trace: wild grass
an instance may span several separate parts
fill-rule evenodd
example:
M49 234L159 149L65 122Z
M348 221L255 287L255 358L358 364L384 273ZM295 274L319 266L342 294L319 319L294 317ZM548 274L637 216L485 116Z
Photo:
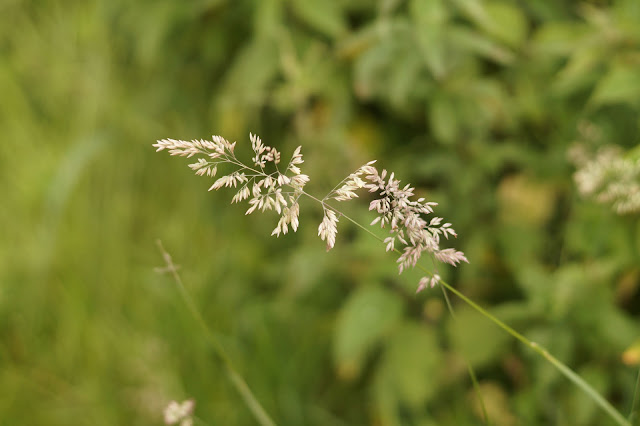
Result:
M310 177L300 172L303 161L300 147L296 148L285 168L280 170L281 154L276 148L263 144L258 136L250 134L253 152L253 165L245 165L235 154L236 142L231 143L220 136L213 136L212 141L163 139L152 145L159 151L168 150L172 156L197 157L197 162L188 165L199 176L216 177L219 168L230 167L231 171L217 178L209 190L217 190L224 187L240 188L232 199L232 203L248 200L250 206L245 215L258 211L264 212L273 210L281 216L271 235L287 234L289 225L296 232L299 225L299 200L303 195L320 204L324 216L318 228L318 235L326 244L327 252L335 246L339 218L343 217L385 245L387 252L392 251L400 255L397 261L400 274L408 267L417 267L426 274L420 280L416 293L440 284L451 314L456 317L445 291L450 291L490 321L537 353L582 391L619 425L630 426L630 422L594 388L546 349L518 332L443 280L437 272L437 261L455 266L462 262L469 263L463 252L440 248L441 237L458 236L449 223L444 223L442 218L434 217L427 221L426 216L432 214L436 203L427 201L423 198L412 200L415 189L408 185L401 187L393 172L387 177L387 171L378 172L372 160L346 177L321 199L303 190ZM370 224L388 228L391 236L383 239L329 203L358 199L357 191L362 189L381 197L370 202L369 210L379 214ZM218 341L214 340L217 350L232 374L232 382L240 381L239 392L260 424L273 424L242 379L238 378ZM169 255L163 251L168 270L172 272L188 306L206 330L206 324L186 293ZM432 269L428 269L418 262L425 251L432 262ZM491 424L481 393L479 397L485 424ZM468 363L469 373L476 389L479 393L475 371ZM396 237L404 247L402 251L395 247ZM265 170L269 162L273 170Z

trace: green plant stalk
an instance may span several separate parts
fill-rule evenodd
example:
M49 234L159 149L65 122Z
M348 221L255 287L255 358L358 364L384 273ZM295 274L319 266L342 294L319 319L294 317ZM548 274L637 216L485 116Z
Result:
M482 393L478 383L476 374L474 369L469 361L465 359L465 362L467 366L468 372L477 395L482 411L485 422L488 426L491 424L486 407ZM456 316L445 287L441 286L442 292L448 309L452 318L455 320Z
M632 426L630 422L590 385L571 369L566 365L552 355L545 349L536 343L531 341L483 308L459 291L443 280L438 281L445 288L453 293L474 309L512 336L532 349L540 355L555 367L568 379L581 389L614 420L618 424L622 426ZM304 194L320 203L327 208L331 209L364 231L368 233L378 240L384 243L384 240L363 225L317 198L303 191ZM420 270L430 275L433 273L421 265L416 265ZM392 251L402 254L397 248Z
M157 240L157 244L161 252L166 263L165 271L170 273L176 282L179 292L189 311L196 321L201 327L217 355L223 363L225 371L233 386L240 395L258 423L262 426L274 426L276 425L254 395L242 376L238 373L230 359L227 355L216 334L210 329L184 285L179 275L170 255L164 248L160 240Z
M440 284L442 285L495 324L539 354L554 366L567 378L586 393L592 400L604 410L620 425L625 426L631 426L631 423L628 421L604 398L590 385L571 369L552 355L545 349L536 343L528 339L503 322L450 285L441 279ZM419 265L420 269L428 273L430 272Z
M639 368L632 398L631 406L630 410L629 419L631 421L638 417L636 411L636 404L638 393L638 391L640 387L640 370Z

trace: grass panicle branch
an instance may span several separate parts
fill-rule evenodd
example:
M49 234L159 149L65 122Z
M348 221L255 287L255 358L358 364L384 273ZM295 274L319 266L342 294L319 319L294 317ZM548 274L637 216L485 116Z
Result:
M157 268L157 272L161 272L170 274L174 280L181 296L187 308L193 317L200 326L217 356L222 362L225 371L232 385L240 395L243 401L258 423L262 426L274 426L276 425L255 396L243 378L237 371L230 358L229 358L216 333L210 328L200 312L196 304L184 285L178 271L178 267L174 264L171 256L165 249L161 241L157 239L157 245L162 255L165 262L165 266L161 268Z
M358 197L357 191L364 190L377 196L369 205L369 210L378 214L370 225L379 224L382 229L388 227L389 235L384 241L387 251L396 251L396 245L401 247L397 261L400 274L409 267L415 267L421 256L426 252L436 261L453 265L468 261L463 252L450 248L440 248L441 241L457 235L451 224L438 217L433 217L428 220L424 217L432 214L437 203L428 201L423 198L414 199L414 188L407 184L403 186L393 173L389 173L384 169L380 172L374 165L376 161L370 161L345 178L322 199L311 197L323 206L323 218L318 227L318 235L326 244L327 251L335 247L339 219L343 214L337 209L329 205L329 201L344 202ZM288 233L289 227L296 232L299 224L299 208L298 201L301 195L311 196L303 190L309 179L298 166L304 162L300 147L296 148L284 172L279 168L281 153L273 147L264 144L258 136L250 134L251 145L254 153L252 159L253 165L246 165L235 156L235 145L220 136L213 136L211 141L203 140L188 141L171 139L158 140L153 146L159 151L168 150L171 155L191 157L199 156L196 162L188 165L198 175L216 176L221 165L227 165L228 172L216 180L209 189L217 190L223 187L232 187L238 190L232 199L232 203L248 200L249 207L245 214L274 210L281 216L272 234L277 236ZM435 273L420 279L417 291L421 291L428 286L433 287L438 283L439 275Z

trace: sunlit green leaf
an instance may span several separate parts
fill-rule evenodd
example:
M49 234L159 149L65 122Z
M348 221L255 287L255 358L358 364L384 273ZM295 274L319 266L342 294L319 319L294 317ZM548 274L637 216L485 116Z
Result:
M571 94L586 87L590 86L601 77L598 67L602 64L603 58L603 53L601 49L597 48L584 48L577 51L571 55L567 63L559 72L553 83L553 87L555 92L564 96Z
M410 15L416 24L427 26L442 25L447 21L449 14L449 10L444 1L440 0L412 0L409 5Z
M422 56L426 64L436 79L442 78L446 71L446 61L445 56L448 50L447 39L445 32L445 24L448 18L448 11L444 3L440 0L433 0L427 1L415 0L410 3L410 10L416 36L420 51L416 53Z
M460 10L463 14L467 16L474 21L479 22L488 22L490 18L489 14L486 8L486 1L482 0L454 0L453 2Z
M280 0L262 0L256 3L256 7L254 21L255 29L257 37L277 37L278 32L283 25L284 13L284 3Z
M514 60L514 56L512 52L502 46L479 32L462 26L452 26L448 31L448 35L451 39L452 43L457 46L472 53L482 56L502 64L508 64Z
M339 375L347 379L352 379L358 376L369 353L381 339L387 335L400 318L402 313L402 301L396 294L377 286L361 286L353 293L346 302L339 315L335 330L333 354Z
M341 9L341 3L337 1L313 0L290 0L292 8L295 14L308 25L312 28L332 38L336 38L344 32L346 27Z
M574 52L585 44L592 35L589 29L584 23L574 22L550 22L545 24L538 29L535 34L533 40L534 53L548 59L549 55L568 55Z
M594 91L590 102L594 105L598 106L606 104L621 102L626 102L636 104L640 96L640 73L637 66L614 65L598 84Z
M380 367L381 373L387 376L386 385L391 386L401 401L406 401L413 407L418 408L436 394L439 386L437 378L443 360L443 356L434 330L417 324L407 323L397 329L386 348L383 363Z
M492 1L486 3L486 12L487 18L478 20L478 23L486 32L497 40L506 44L511 47L516 48L520 46L527 35L528 25L526 18L521 9L512 4L501 1Z
M266 95L264 91L267 85L276 74L279 68L278 47L276 43L270 39L257 39L246 45L231 64L226 74L226 78L223 86L223 90L228 100L245 103L249 105L261 103Z
M456 312L455 318L450 319L447 329L450 340L455 350L460 352L471 365L475 368L498 362L506 346L511 338L495 325L489 322L483 321L482 316L478 313L469 309L463 309Z
M460 130L457 116L458 116L454 101L449 97L443 95L435 98L430 103L428 116L430 125L435 136L438 140L444 143L449 144L454 142L458 136Z

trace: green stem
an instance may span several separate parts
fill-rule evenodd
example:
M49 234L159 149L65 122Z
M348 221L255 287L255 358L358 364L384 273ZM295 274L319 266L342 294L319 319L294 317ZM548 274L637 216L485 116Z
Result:
M223 363L225 371L236 390L241 396L243 400L259 424L263 426L275 426L275 423L264 409L240 374L238 373L230 359L227 355L216 334L210 329L184 285L179 275L170 255L164 248L160 240L156 241L165 261L166 266L163 270L170 273L176 282L179 291L188 309L196 321L201 327L216 353Z
M490 421L482 393L474 370L470 362L466 358L465 360L468 371L478 398L486 424L489 425ZM448 309L451 316L453 320L456 320L456 315L448 295L444 286L441 286L442 292Z
M615 420L619 425L628 426L632 424L624 418L615 408L592 387L571 369L552 355L545 349L536 343L531 341L503 322L450 285L441 279L439 282L442 285L495 324L539 354L554 366L567 378L586 393L594 402L607 412L611 418ZM419 268L425 272L430 272L418 264Z
M636 402L638 394L638 391L640 387L640 370L639 368L633 394L632 399L631 407L629 416L629 420L632 421L637 417L636 414Z

